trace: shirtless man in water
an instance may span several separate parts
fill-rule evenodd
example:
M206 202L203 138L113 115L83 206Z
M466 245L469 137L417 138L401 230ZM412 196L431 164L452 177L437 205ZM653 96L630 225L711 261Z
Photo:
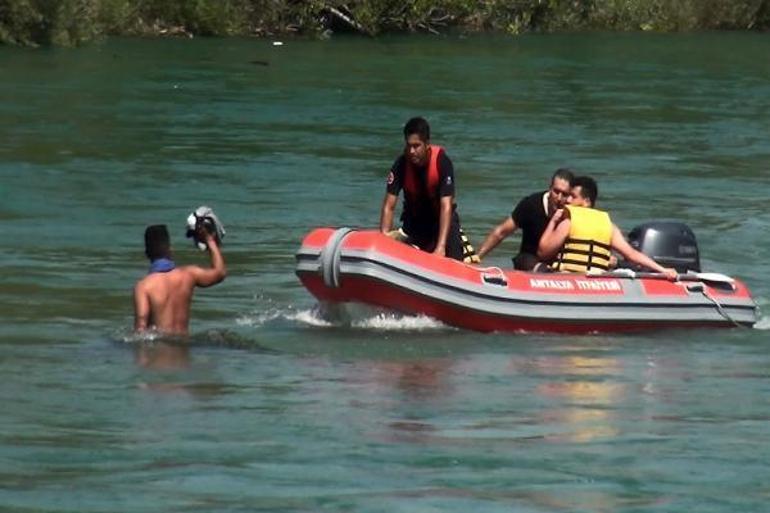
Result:
M202 228L197 231L198 239L206 243L210 258L211 267L190 266L176 267L171 257L170 239L166 225L152 225L145 230L145 252L151 263L149 274L138 282L134 289L135 320L133 328L137 331L155 329L166 334L185 335L188 330L190 306L195 287L208 287L223 281L226 276L226 269L224 260L214 235Z

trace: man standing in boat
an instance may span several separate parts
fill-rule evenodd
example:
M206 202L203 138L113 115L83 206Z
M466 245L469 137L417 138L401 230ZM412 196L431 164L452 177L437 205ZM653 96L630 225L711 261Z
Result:
M538 244L551 216L566 205L570 195L571 185L574 176L571 170L566 168L560 168L552 175L549 190L532 194L519 201L512 213L490 232L479 249L478 256L482 259L496 247L507 237L518 229L522 229L522 238L519 252L513 260L514 268L518 270L532 270L540 262L537 256Z
M386 193L381 207L380 231L433 254L467 262L478 261L475 253L462 232L454 198L455 194L455 185L453 164L442 147L430 143L430 126L423 117L414 117L407 122L403 130L405 141L404 152L396 160L388 175ZM396 231L392 231L394 213L399 193L403 188L404 194L403 208L401 217L402 227Z
M223 281L226 275L225 261L219 248L216 234L208 230L203 223L195 228L196 241L204 242L210 257L211 267L188 266L176 267L171 257L170 239L166 225L151 225L145 231L145 253L150 262L149 274L136 284L134 290L135 321L134 326L136 331L155 329L165 334L184 335L188 330L190 306L195 287L208 287Z
M568 204L552 216L539 242L537 255L542 261L553 260L552 270L574 272L609 271L612 250L617 251L628 261L666 275L674 281L677 277L676 269L665 268L646 255L636 250L626 241L618 227L612 222L608 213L594 208L598 193L596 182L590 177L574 177Z

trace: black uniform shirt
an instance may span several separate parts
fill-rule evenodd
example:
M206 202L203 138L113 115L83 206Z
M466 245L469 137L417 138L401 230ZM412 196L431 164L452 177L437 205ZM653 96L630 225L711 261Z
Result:
M522 238L519 252L536 255L540 239L547 226L549 218L545 209L543 198L547 191L544 191L527 196L519 202L511 214L512 219L516 225L522 232Z

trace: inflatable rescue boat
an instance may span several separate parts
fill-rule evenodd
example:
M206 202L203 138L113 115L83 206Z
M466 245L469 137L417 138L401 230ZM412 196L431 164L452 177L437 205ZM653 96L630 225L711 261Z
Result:
M751 326L757 322L757 308L746 286L738 280L716 273L685 272L675 282L660 274L642 273L627 269L599 274L537 273L471 265L427 253L391 239L377 231L365 230L317 228L305 237L297 254L297 274L302 283L319 301L335 303L356 302L410 314L424 314L452 326L485 332L545 332L566 333L621 332L669 328Z

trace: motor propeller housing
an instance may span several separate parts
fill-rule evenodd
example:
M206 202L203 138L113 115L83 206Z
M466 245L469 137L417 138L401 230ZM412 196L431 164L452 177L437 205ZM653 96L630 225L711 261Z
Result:
M674 221L652 221L634 227L629 233L627 238L630 245L639 251L650 257L662 266L674 268L678 273L684 273L688 271L701 272L698 247L694 233L685 223ZM619 266L638 270L638 266L629 262L621 262Z

